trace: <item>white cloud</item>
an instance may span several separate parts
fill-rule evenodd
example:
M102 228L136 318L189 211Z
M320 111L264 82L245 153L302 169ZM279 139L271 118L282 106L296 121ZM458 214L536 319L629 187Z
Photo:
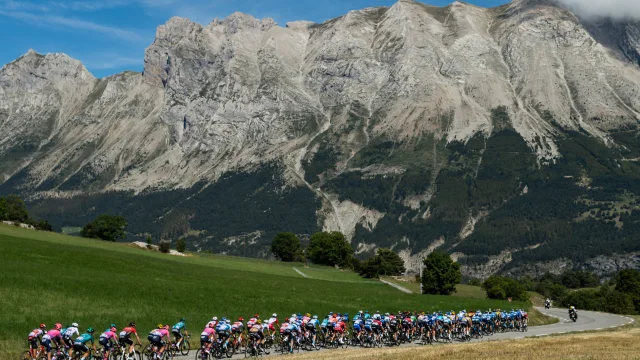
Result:
M579 15L589 17L611 17L621 19L640 19L640 0L558 0Z
M39 14L21 11L8 11L0 10L0 16L8 17L20 20L35 26L47 26L73 29L91 31L104 34L124 40L137 42L149 40L138 33L134 31L104 25L89 21L55 15Z

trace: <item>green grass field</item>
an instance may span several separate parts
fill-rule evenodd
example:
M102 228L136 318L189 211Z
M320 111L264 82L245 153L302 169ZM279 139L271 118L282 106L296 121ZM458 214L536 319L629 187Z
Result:
M354 313L361 309L386 311L411 310L439 310L508 307L506 303L486 299L406 294L380 282L361 279L355 274L334 269L249 259L210 255L178 257L118 244L4 226L0 226L0 260L3 270L0 274L0 324L0 359L10 358L26 347L25 336L41 322L48 324L78 322L82 330L90 326L101 330L113 321L120 327L130 321L136 321L142 335L159 323L173 323L184 316L193 331L198 332L212 316L246 317L257 312L264 317L276 311L281 317L299 312L309 312L320 315L333 311ZM314 279L305 279L293 270L293 265Z
M470 298L482 299L486 299L486 293L482 288L478 286L474 286L463 284L458 284L456 287L456 292L451 296ZM420 284L414 281L404 281L398 280L392 277L383 277L384 280L388 281L401 286L416 293L420 293Z

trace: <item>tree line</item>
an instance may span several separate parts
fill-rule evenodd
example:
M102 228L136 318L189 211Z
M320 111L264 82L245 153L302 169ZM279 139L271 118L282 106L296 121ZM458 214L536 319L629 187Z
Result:
M30 225L39 230L46 231L53 231L52 226L45 220L37 221L30 216L22 198L16 195L9 195L5 197L0 197L0 221L8 221L19 224L25 224Z

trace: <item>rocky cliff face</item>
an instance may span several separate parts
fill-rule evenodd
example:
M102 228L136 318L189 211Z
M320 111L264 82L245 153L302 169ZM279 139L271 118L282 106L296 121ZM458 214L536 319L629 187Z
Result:
M581 19L551 1L518 0L501 7L488 9L457 2L443 8L402 0L392 6L359 10L321 24L294 22L282 26L239 13L204 26L176 17L158 28L155 42L146 50L143 74L129 72L97 80L80 63L61 54L38 55L33 50L0 70L0 176L2 192L21 192L31 200L32 210L61 227L76 226L100 211L119 212L129 217L131 235L188 236L193 247L236 253L242 234L255 233L250 245L258 257L275 231L292 229L303 235L320 229L344 231L363 257L383 245L401 252L409 264L435 248L457 253L470 267L495 263L490 259L503 253L517 254L514 261L502 262L491 271L510 271L507 265L553 260L581 254L576 265L602 254L602 245L615 236L607 251L638 251L630 233L636 225L640 149L636 128L640 117L640 28L637 23ZM578 228L589 228L596 237L585 240ZM586 241L588 250L574 248Z

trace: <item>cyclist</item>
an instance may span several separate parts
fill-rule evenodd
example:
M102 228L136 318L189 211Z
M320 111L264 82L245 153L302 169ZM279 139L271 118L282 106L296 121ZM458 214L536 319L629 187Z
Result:
M216 332L215 331L215 325L211 321L204 329L201 334L200 338L201 344L201 348L204 348L205 353L209 353L212 345L213 341L215 341Z
M285 332L285 335L290 337L289 338L290 352L293 353L293 349L294 341L297 337L300 330L299 326L297 324L296 315L292 315L290 319L290 322Z
M249 329L249 335L256 343L256 349L257 347L259 353L263 352L262 351L264 338L262 323L261 319L257 319L256 323Z
M358 313L355 317L354 315L353 324L353 328L356 334L355 335L358 340L361 341L361 336L364 330L364 321Z
M368 310L365 310L364 315L364 319L366 320L370 318L372 316L370 315Z
M315 346L317 330L318 324L319 326L318 316L315 314L312 318L307 321L304 325L306 330L311 337L312 341L312 346Z
M276 328L274 327L278 326L278 322L277 315L276 313L273 313L271 317L268 321L268 326L269 334L272 335L276 330Z
M29 347L29 351L32 359L36 358L37 349L39 340L41 342L46 330L46 325L44 324L40 324L39 328L37 328L31 331L28 336Z
M183 318L181 318L178 323L175 324L172 328L172 332L174 336L175 340L176 348L180 348L181 343L183 340L183 336L181 332L183 329L184 331L184 335L189 336L188 332L186 328L186 320Z
M128 344L129 348L129 354L134 353L134 347L133 342L130 338L131 334L135 334L137 342L140 346L141 342L137 333L136 326L136 322L130 322L128 327L126 327L120 332L119 337L119 342L120 346L124 349Z
M228 343L228 340L231 334L231 327L228 323L226 318L222 318L220 322L216 327L216 331L217 333L218 339L221 345L222 345L224 349Z
M74 351L82 354L82 360L84 360L88 357L90 350L87 346L88 341L89 343L90 341L94 352L96 352L96 348L93 335L94 333L94 329L90 327L81 335L75 339L73 346Z
M106 359L108 360L111 349L113 345L118 343L118 339L116 335L117 331L115 324L111 324L109 328L102 333L99 338L99 342L103 347Z
M247 325L247 329L249 329L254 326L253 325L257 323L257 321L259 318L259 314L254 314L254 316L248 320Z
M158 352L156 355L156 359L161 359L164 352L166 344L163 340L165 336L170 347L171 345L171 339L169 333L169 325L158 324L158 327L150 332L148 339L151 345L158 347Z
M70 326L65 329L61 331L63 342L66 347L69 348L69 358L72 358L73 352L73 343L72 336L79 336L80 334L78 328L78 324L74 322Z
M52 343L57 347L61 345L63 341L60 331L62 329L62 325L60 323L56 323L53 329L49 330L47 333L42 336L41 343L45 348L47 355L48 360L51 360L52 352L53 348Z
M205 327L208 327L212 323L214 330L217 325L218 323L218 318L215 316L214 316L211 321L208 322Z

